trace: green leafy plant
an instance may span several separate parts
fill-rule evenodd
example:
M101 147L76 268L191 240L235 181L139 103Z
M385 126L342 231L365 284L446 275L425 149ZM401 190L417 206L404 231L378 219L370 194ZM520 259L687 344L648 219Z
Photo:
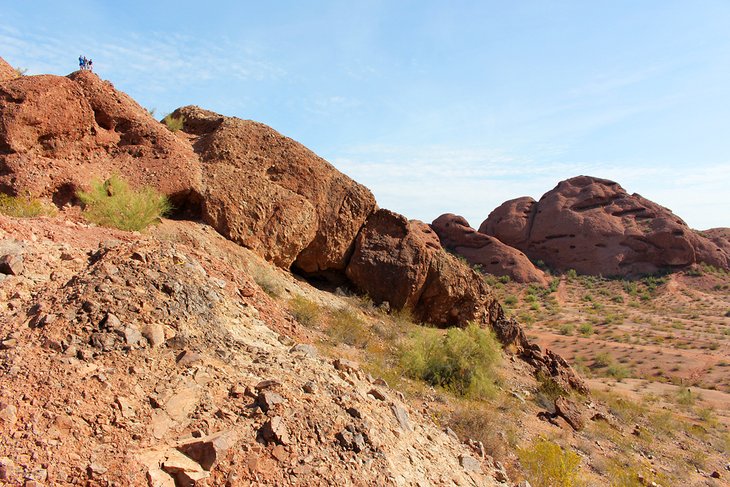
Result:
M363 319L354 311L348 308L342 308L331 310L329 318L329 326L326 331L332 340L336 343L342 343L361 348L365 348L368 344L370 340L370 334Z
M116 174L104 181L98 180L92 181L90 191L78 191L77 196L84 206L84 214L87 220L102 226L112 227L128 231L140 231L161 218L172 209L166 197L150 187L146 187L136 190L131 188L127 182Z
M50 216L55 214L55 208L38 199L20 196L11 196L0 192L0 213L9 216L19 218L28 218L42 216Z
M184 125L185 120L183 115L177 116L179 117L175 117L171 114L167 114L163 119L163 121L171 132L176 132L182 129Z
M487 398L494 395L495 374L494 369L500 358L500 346L493 333L472 323L465 329L451 328L444 334L438 330L422 328L414 332L401 350L401 367L407 376L423 380L431 385L441 387L457 395L475 398Z
M575 487L581 485L578 475L578 471L581 461L580 456L572 451L564 450L557 444L542 438L538 438L528 447L517 449L518 456L523 467L528 474L530 483L535 487Z

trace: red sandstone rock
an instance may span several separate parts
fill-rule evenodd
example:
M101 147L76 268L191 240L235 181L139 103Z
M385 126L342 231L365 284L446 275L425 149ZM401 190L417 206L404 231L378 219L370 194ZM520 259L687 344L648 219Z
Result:
M187 141L178 138L129 97L92 73L85 71L63 77L48 75L24 76L0 83L0 186L11 192L51 198L59 205L72 200L76 190L87 186L92 178L106 178L116 171L136 186L151 185L173 198L173 202L188 199L192 193L200 192L200 171L197 157Z
M534 260L542 260L551 267L560 270L574 269L580 273L627 276L651 273L667 268L680 268L698 262L703 262L723 268L730 268L730 253L691 229L669 210L636 194L630 195L616 182L587 176L580 176L561 182L537 202L529 198L520 198L506 202L492 212L480 227L480 231L497 238L506 244L518 248Z
M0 81L4 81L18 77L18 74L16 70L2 58L0 56Z
M440 326L464 325L469 321L487 324L495 320L499 306L480 277L472 270L442 249L438 237L428 225L415 220L409 221L404 217L388 210L379 210L368 219L357 239L354 252L346 271L348 278L376 302L388 301L394 309L409 308L414 314L416 319Z
M508 276L513 280L519 282L536 282L546 286L547 280L543 272L535 267L523 253L516 249L504 244L497 239L474 230L463 217L452 214L443 214L430 225L438 236L444 248L464 257L470 265L479 266L482 271L499 276Z
M368 189L352 180L302 145L259 123L223 116L195 107L183 107L172 115L185 117L185 130L200 137L193 145L204 162L204 175L207 189L203 218L225 236L255 250L282 267L294 266L305 273L314 274L344 270L358 231L375 207L375 200Z

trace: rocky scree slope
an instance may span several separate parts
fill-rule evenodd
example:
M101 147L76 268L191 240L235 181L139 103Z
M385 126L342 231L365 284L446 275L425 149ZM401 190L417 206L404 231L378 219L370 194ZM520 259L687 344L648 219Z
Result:
M168 222L165 238L137 236L58 219L31 221L0 217L0 241L4 252L19 256L24 264L18 275L3 275L0 290L3 304L0 322L3 391L0 396L0 479L8 484L99 485L247 485L253 483L323 485L495 485L489 465L400 399L399 393L362 372L357 364L343 359L334 362L319 355L315 347L284 336L300 336L298 324L257 286L245 265L231 266L231 261L263 263L243 248L231 249L221 237L191 222ZM209 246L229 255L227 263L198 250ZM174 242L197 241L198 249Z
M586 176L579 176L561 182L537 201L529 197L513 199L496 208L480 226L479 232L495 237L504 243L520 250L533 260L541 260L554 269L562 271L573 269L584 274L612 276L632 276L655 273L662 270L681 268L701 262L725 269L730 268L730 254L727 247L719 245L690 228L669 210L636 194L629 195L617 182Z

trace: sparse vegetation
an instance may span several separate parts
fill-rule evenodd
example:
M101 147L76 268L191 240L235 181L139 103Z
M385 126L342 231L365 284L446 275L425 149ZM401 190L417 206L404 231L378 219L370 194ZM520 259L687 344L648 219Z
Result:
M581 461L580 455L568 450L564 450L557 444L542 438L538 438L528 447L518 449L517 451L520 462L528 474L529 482L535 487L574 487L583 485L579 478L579 468Z
M494 369L500 357L500 347L492 332L480 328L475 324L471 324L465 329L451 328L445 334L439 330L424 328L415 331L402 349L400 365L408 377L424 380L431 385L440 387L461 396L476 398L487 398L493 395L496 376Z
M305 326L312 326L316 324L321 317L321 310L318 304L300 295L298 295L290 300L290 310L293 317L301 324Z
M104 181L98 180L91 182L91 188L88 192L80 191L76 194L84 206L84 215L89 221L102 226L112 227L127 231L141 231L165 215L172 209L166 197L150 187L146 187L136 190L131 188L127 182L116 174Z
M29 218L41 216L51 216L56 212L55 207L45 203L41 200L23 196L11 196L0 192L0 213L9 216L19 218Z
M163 121L167 127L171 132L176 132L180 130L184 127L184 116L181 115L175 118L172 114L167 114L163 119Z
M354 311L348 308L337 309L331 310L329 314L329 325L326 332L335 343L342 343L360 348L366 347L370 339L370 334L363 319Z

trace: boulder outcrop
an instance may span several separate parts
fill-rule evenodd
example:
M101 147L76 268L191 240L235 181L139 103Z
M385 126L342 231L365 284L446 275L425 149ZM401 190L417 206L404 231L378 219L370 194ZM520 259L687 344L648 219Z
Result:
M78 71L66 77L47 75L17 77L0 83L0 188L8 192L53 199L56 204L63 204L73 199L76 189L86 187L91 178L106 178L116 171L136 186L150 185L169 195L175 204L200 191L200 171L196 156L187 141L178 138L127 95L114 89L111 83L103 81L90 71Z
M543 272L534 266L522 252L501 242L496 238L481 233L470 227L467 221L463 217L452 214L444 214L434 220L431 226L438 236L444 248L465 258L470 265L479 267L482 271L499 276L508 276L516 282L535 282L543 285L547 285L547 280Z
M305 274L324 274L344 271L356 236L366 219L375 209L375 199L369 190L338 171L329 163L295 141L260 123L223 116L192 106L179 109L172 116L184 116L184 130L196 136L193 146L202 159L206 191L202 218L225 236L260 253L281 267L293 266Z
M730 254L710 240L691 229L668 209L648 200L637 194L628 194L619 184L609 180L586 176L579 176L561 182L538 201L525 197L507 201L493 211L480 227L480 231L522 251L533 260L542 260L552 268L564 271L572 268L581 273L614 276L630 276L653 273L663 269L680 268L700 261L723 268L730 268Z
M388 301L394 309L409 308L417 319L441 326L465 325L469 320L481 323L493 323L496 319L499 306L478 274L442 249L437 235L429 226L419 221L409 220L400 215L385 209L376 211L367 221L355 242L355 249L345 274L357 287L366 292L376 302Z

